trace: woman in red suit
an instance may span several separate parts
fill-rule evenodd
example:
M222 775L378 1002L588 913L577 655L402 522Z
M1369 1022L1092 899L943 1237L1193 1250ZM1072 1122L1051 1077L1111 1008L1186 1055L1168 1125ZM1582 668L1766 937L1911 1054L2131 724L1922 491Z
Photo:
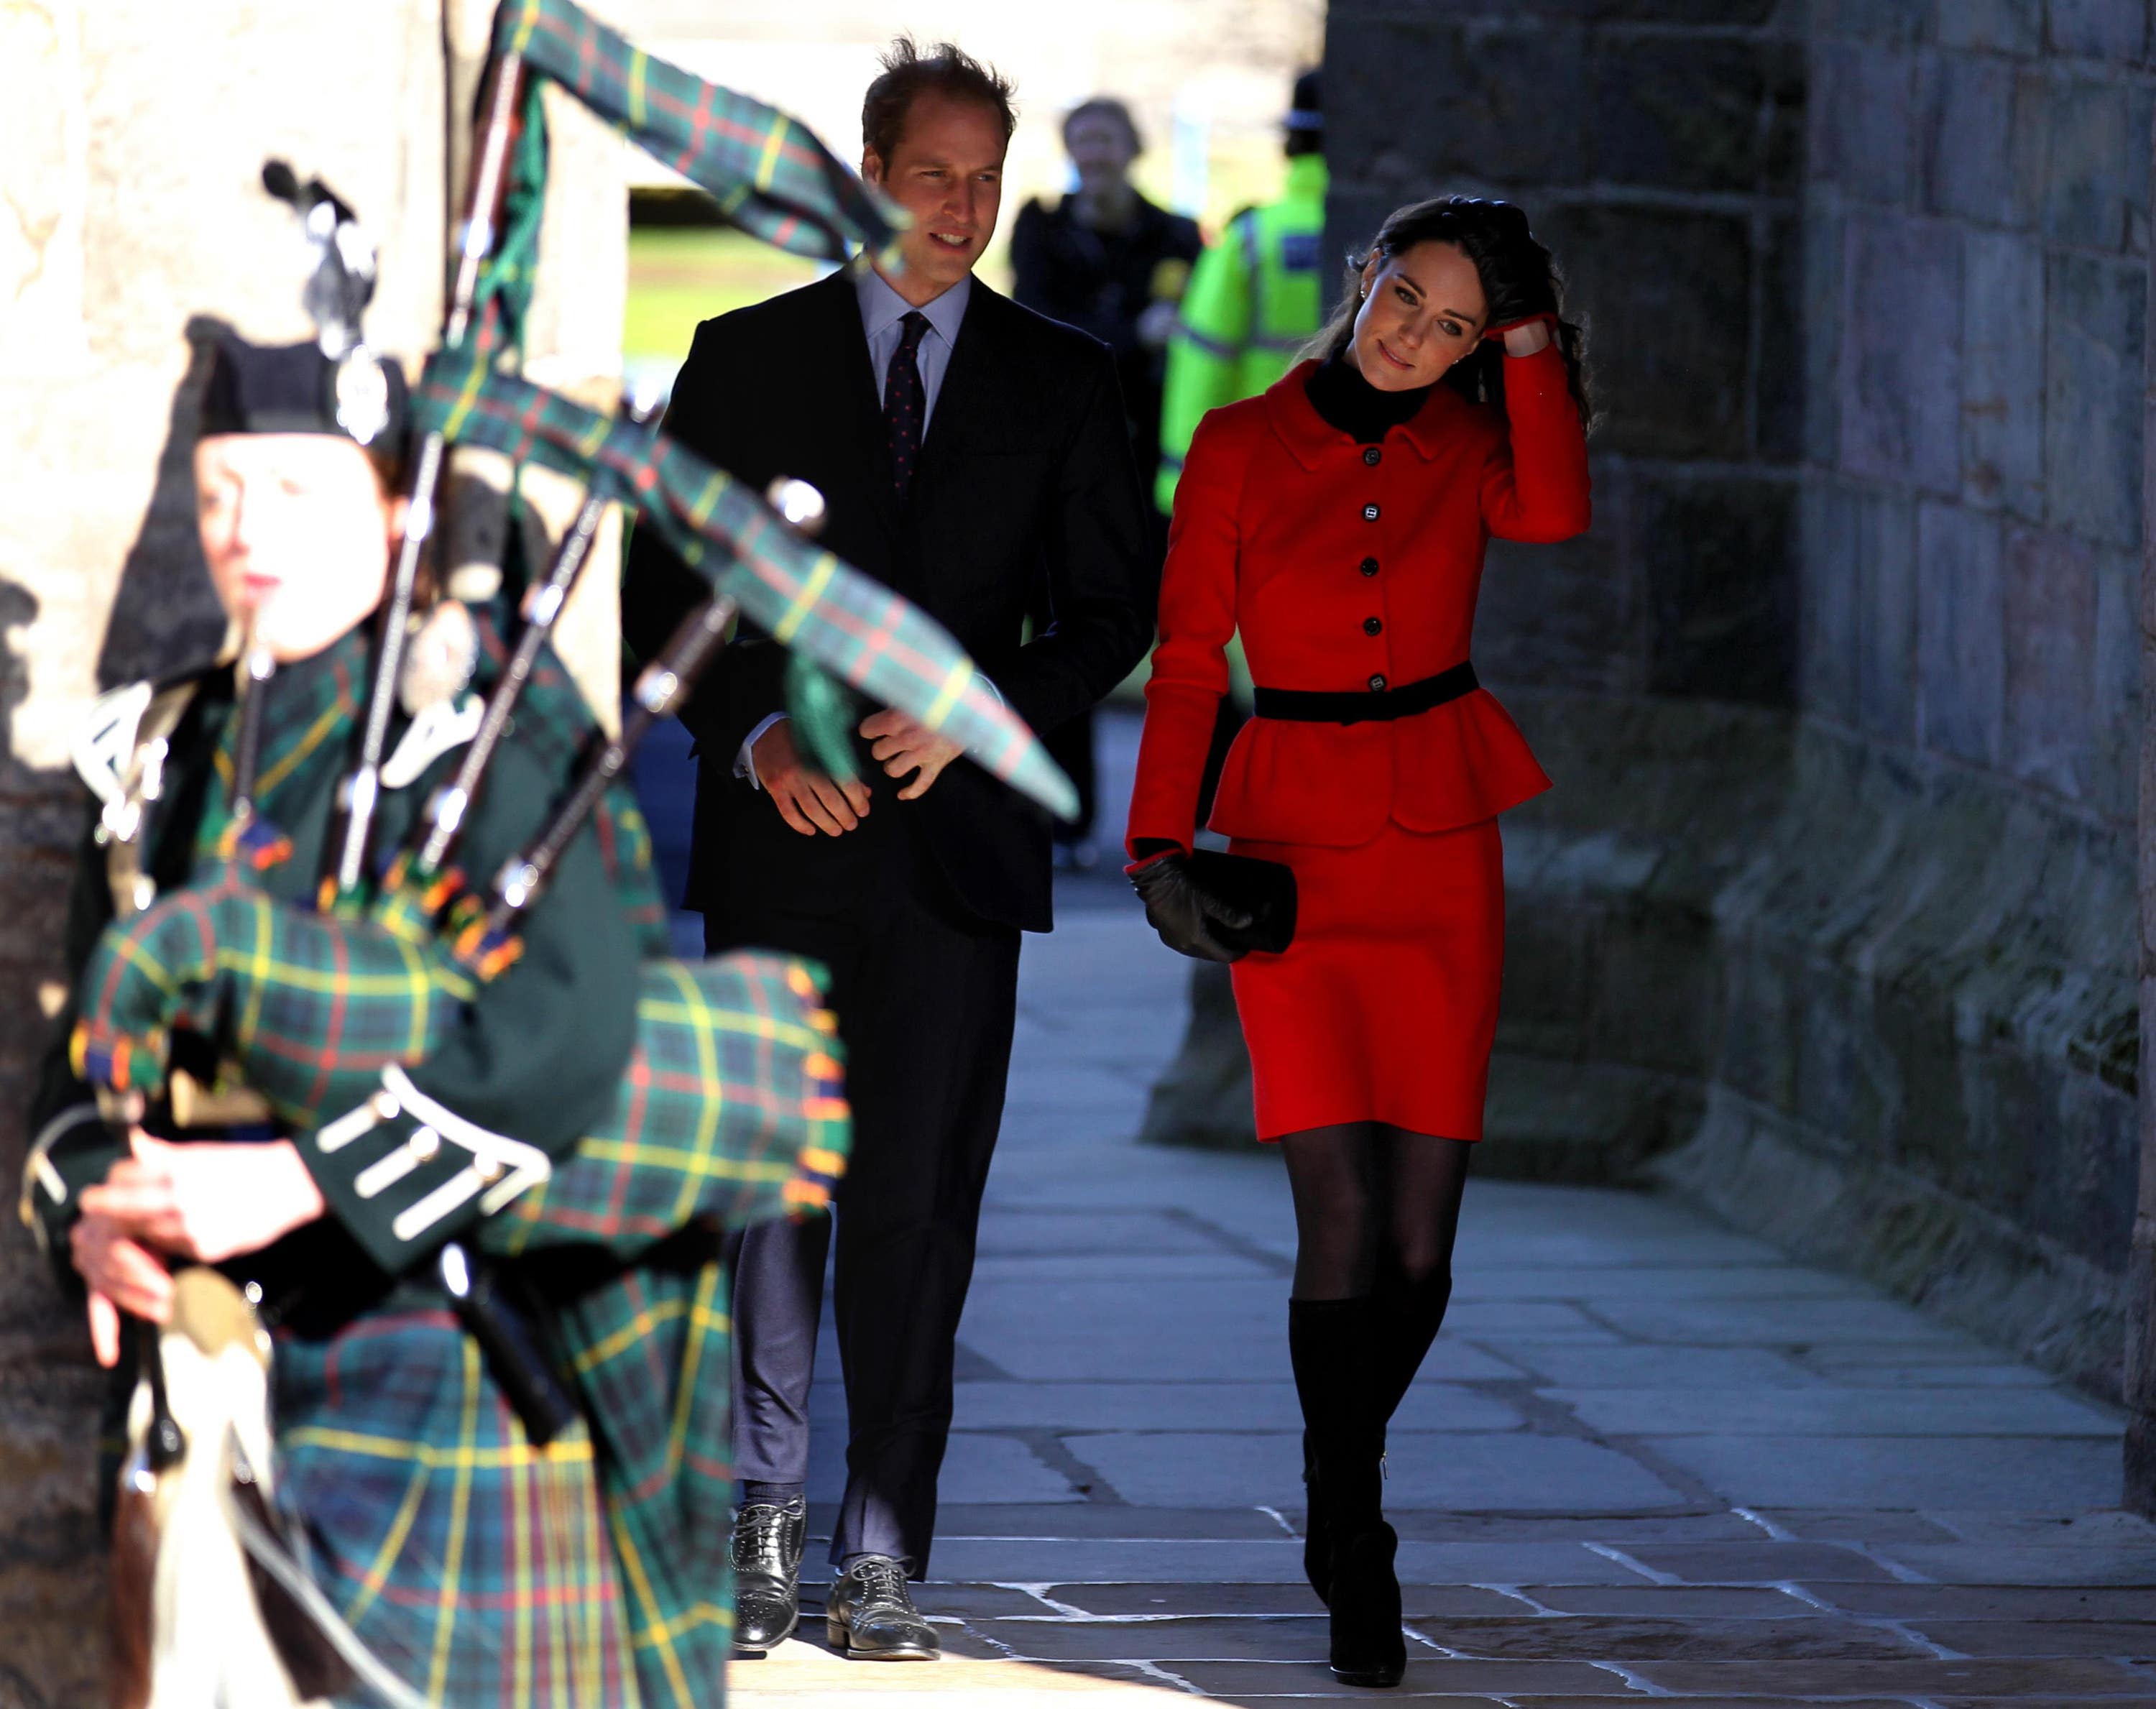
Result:
M1254 1070L1258 1132L1285 1151L1299 1229L1289 1340L1306 1425L1306 1570L1332 1610L1332 1669L1356 1683L1396 1685L1404 1665L1393 1533L1378 1508L1384 1429L1438 1330L1450 1291L1450 1251L1471 1144L1479 1140L1502 971L1504 895L1497 815L1548 786L1520 731L1473 675L1469 644L1486 540L1563 541L1589 526L1586 415L1578 330L1562 319L1553 264L1517 207L1450 197L1399 209L1350 275L1349 296L1303 362L1265 393L1209 413L1194 438L1176 497L1128 843L1133 879L1163 940L1187 954L1228 961ZM1237 854L1285 865L1295 875L1295 925L1285 952L1239 953L1235 941L1254 924L1248 896L1192 856L1201 776L1238 631L1256 685L1256 712L1227 756L1209 823Z

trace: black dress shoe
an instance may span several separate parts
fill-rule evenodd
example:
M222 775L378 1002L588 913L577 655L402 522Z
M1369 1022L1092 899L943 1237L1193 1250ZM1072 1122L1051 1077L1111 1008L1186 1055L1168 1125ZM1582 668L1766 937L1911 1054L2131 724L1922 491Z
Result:
M797 1497L783 1505L751 1503L740 1509L732 1532L732 1553L736 1588L735 1650L742 1655L760 1655L786 1640L797 1628L799 1614L798 1576L805 1545L806 1500Z
M1394 1567L1398 1537L1390 1526L1382 1522L1334 1539L1330 1587L1330 1666L1342 1681L1358 1686L1389 1688L1400 1683L1405 1664L1401 1596Z
M826 1606L827 1644L834 1652L854 1659L903 1660L934 1660L940 1656L940 1643L933 1629L911 1604L904 1565L888 1556L867 1556L857 1561L833 1585Z

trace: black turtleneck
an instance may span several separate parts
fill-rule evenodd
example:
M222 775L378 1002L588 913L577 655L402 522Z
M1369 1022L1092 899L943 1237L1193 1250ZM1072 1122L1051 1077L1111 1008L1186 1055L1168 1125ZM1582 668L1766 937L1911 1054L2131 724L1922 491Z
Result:
M1430 394L1430 387L1385 392L1371 385L1342 352L1327 358L1312 372L1306 383L1306 394L1319 415L1330 425L1362 444L1378 444L1391 428L1404 423L1417 413Z

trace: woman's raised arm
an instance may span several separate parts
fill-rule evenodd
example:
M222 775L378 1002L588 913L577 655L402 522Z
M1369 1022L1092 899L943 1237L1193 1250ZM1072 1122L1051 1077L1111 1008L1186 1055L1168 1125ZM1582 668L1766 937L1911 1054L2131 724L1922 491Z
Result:
M1481 500L1485 524L1496 537L1529 542L1554 542L1585 532L1591 519L1586 443L1578 409L1569 389L1566 363L1553 341L1530 355L1504 359L1504 386L1509 444L1494 452L1484 470Z

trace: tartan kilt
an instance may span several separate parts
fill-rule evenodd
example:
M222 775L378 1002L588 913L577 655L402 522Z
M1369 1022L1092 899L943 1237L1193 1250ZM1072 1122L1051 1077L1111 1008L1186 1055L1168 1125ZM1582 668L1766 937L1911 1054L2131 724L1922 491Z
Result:
M829 1019L808 971L785 957L746 952L703 963L648 963L635 1058L613 1119L477 1231L484 1249L523 1262L554 1302L549 1332L588 1423L535 1450L454 1317L444 1311L372 1314L320 1342L280 1336L276 1355L281 1501L311 1541L316 1578L361 1636L400 1677L439 1704L629 1704L696 1709L721 1704L732 1624L728 1403L730 1323L715 1236L720 1229L824 1208L849 1140Z
M521 1704L625 1705L649 1702L636 1688L628 1599L609 1541L593 1441L581 1423L544 1449L534 1449L454 1316L445 1310L368 1315L324 1342L279 1336L273 1363L279 1453L278 1502L306 1544L313 1577L358 1635L398 1678L444 1709ZM716 1674L696 1703L718 1704L723 1687ZM350 1709L378 1709L372 1696L355 1685Z
M719 1709L734 1619L728 1545L733 1486L727 1452L730 1326L721 1265L708 1256L639 1266L583 1294L557 1311L553 1327L588 1419L536 1449L454 1317L446 1311L373 1313L320 1342L280 1336L275 1361L281 1506L308 1545L312 1575L357 1635L399 1679L446 1709L516 1704ZM361 1692L351 1709L378 1707Z

